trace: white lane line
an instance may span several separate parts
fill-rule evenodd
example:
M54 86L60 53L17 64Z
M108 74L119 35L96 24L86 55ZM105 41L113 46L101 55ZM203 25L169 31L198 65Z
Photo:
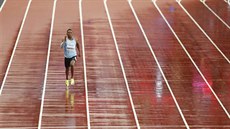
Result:
M84 34L83 23L82 8L82 0L79 0L79 4L80 20L80 25L81 33L82 47L83 59L84 71L85 87L86 103L87 120L87 124L88 128L89 129L91 128L90 121L89 105L88 100L88 92L87 77L86 64L85 55L85 51L84 38Z
M7 0L4 0L0 8L0 12L1 12Z
M190 59L193 64L199 73L202 77L205 82L215 97L216 99L219 103L222 108L228 117L229 119L230 117L230 116L228 112L218 97L214 91L211 86L208 82L206 78L205 78L203 74L200 70L198 66L197 66L195 62L185 47L182 42L179 38L176 33L171 26L167 20L164 15L159 8L156 3L155 1L154 4L157 9L161 15L168 26L178 41L182 48L183 48L187 55Z
M43 110L44 104L45 95L47 80L47 76L49 64L50 54L51 45L52 41L53 29L55 17L55 13L57 0L54 0L52 15L51 25L50 29L49 42L47 57L46 64L45 75L43 85L42 99L41 102L40 112L38 124L38 129L41 129L42 119Z
M215 43L208 35L196 21L184 7L181 3L181 0L177 0L177 2L184 11L196 25L202 32L209 40L220 53L227 61L230 65L230 61L226 56L218 47Z
M202 3L203 3L205 7L209 9L209 11L213 13L225 26L229 29L230 29L230 26L221 18L206 4L206 0L200 0L201 2Z
M9 61L6 72L4 76L0 91L0 96L2 94L6 79L8 75L8 73L12 63L12 61L14 57L15 52L18 45L19 40L23 29L26 18L30 7L30 5L32 1L33 0L30 0L28 3L25 14L24 15L24 16L20 29L15 43L12 54L11 55L10 61Z
M137 15L133 7L131 1L132 3L132 0L128 0L129 4L134 16L135 16L135 18L142 32L148 46L151 52L153 57L154 57L155 62L156 62L159 69L162 75L169 90L171 95L178 110L185 125L187 129L189 129L189 126L185 118L179 105L173 92L170 85L169 84L167 79L164 73L158 60L155 53L152 48L148 38L143 28Z
M137 128L140 129L140 127L137 115L135 109L131 93L129 87L128 81L127 80L125 71L121 57L119 49L117 42L115 33L113 27L111 19L107 5L107 0L104 0L104 4L106 12L110 26L114 42L115 43L116 49L118 56L120 64L122 71L126 86L128 93L128 94L130 101L131 105L135 120Z

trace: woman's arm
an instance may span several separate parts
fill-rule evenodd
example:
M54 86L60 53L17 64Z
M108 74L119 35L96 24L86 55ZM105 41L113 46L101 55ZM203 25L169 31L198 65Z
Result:
M80 58L80 47L78 39L74 39L76 40L76 46L79 54L78 54Z
M63 40L62 38L62 44L61 42L60 48L63 48L64 46L65 41L66 43L66 35Z

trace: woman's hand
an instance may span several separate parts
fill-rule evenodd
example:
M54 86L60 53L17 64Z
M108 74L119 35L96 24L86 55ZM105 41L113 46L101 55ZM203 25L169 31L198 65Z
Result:
M62 42L66 41L66 35L63 40L62 38Z

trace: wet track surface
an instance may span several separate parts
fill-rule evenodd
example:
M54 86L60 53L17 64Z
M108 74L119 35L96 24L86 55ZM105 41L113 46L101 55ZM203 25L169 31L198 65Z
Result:
M19 33L29 0L7 0L0 14L0 78L2 86L2 93L0 97L0 128L10 129L15 128L33 129L38 128L40 114L41 116L41 128L46 129L50 128L61 129L68 128L91 129L134 129L138 128L149 129L157 129L170 128L179 129L190 128L194 129L203 128L219 129L224 128L230 128L230 120L229 116L230 106L230 65L227 60L230 56L230 30L202 3L198 0L182 0L181 4L201 27L204 32L202 32L175 0L157 0L156 5L148 0L133 0L130 4L125 0L109 0L105 3L101 0L83 0L81 4L76 0L56 0L53 30L51 29L52 12L55 0L47 0L42 2L38 0L32 0L20 36ZM75 76L76 84L66 89L65 80L63 51L59 46L68 28L72 29L75 37L79 42L81 48L85 48L78 59L75 69ZM224 1L207 0L206 4L225 22L230 26L230 6ZM44 86L46 63L48 51L49 39L51 43L46 85ZM138 23L132 10L132 5L140 24ZM160 12L164 15L169 24L167 25ZM19 34L18 46L14 45ZM45 98L41 97L45 87ZM12 62L9 64L11 56L13 56ZM210 39L214 42L217 47L212 44ZM49 38L52 30L52 39ZM82 20L80 13L82 7ZM143 27L143 32L139 26ZM13 55L14 46L16 48ZM210 36L209 40L206 35ZM3 84L4 77L6 78ZM111 27L109 21L111 20Z

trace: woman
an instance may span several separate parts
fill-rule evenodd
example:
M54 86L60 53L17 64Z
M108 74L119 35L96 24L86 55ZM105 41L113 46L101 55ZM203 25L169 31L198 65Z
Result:
M67 32L67 37L66 35L62 41L61 45L61 49L62 48L64 49L64 53L65 59L64 58L65 69L66 79L65 83L68 88L69 84L69 80L70 82L70 84L73 85L75 84L74 77L73 78L74 74L74 66L77 60L77 55L80 57L80 49L78 41L77 42L73 36L73 34L72 29L68 29ZM69 73L69 69L71 66L71 76L70 81L68 77ZM79 53L77 53L76 49L77 47L78 52Z

